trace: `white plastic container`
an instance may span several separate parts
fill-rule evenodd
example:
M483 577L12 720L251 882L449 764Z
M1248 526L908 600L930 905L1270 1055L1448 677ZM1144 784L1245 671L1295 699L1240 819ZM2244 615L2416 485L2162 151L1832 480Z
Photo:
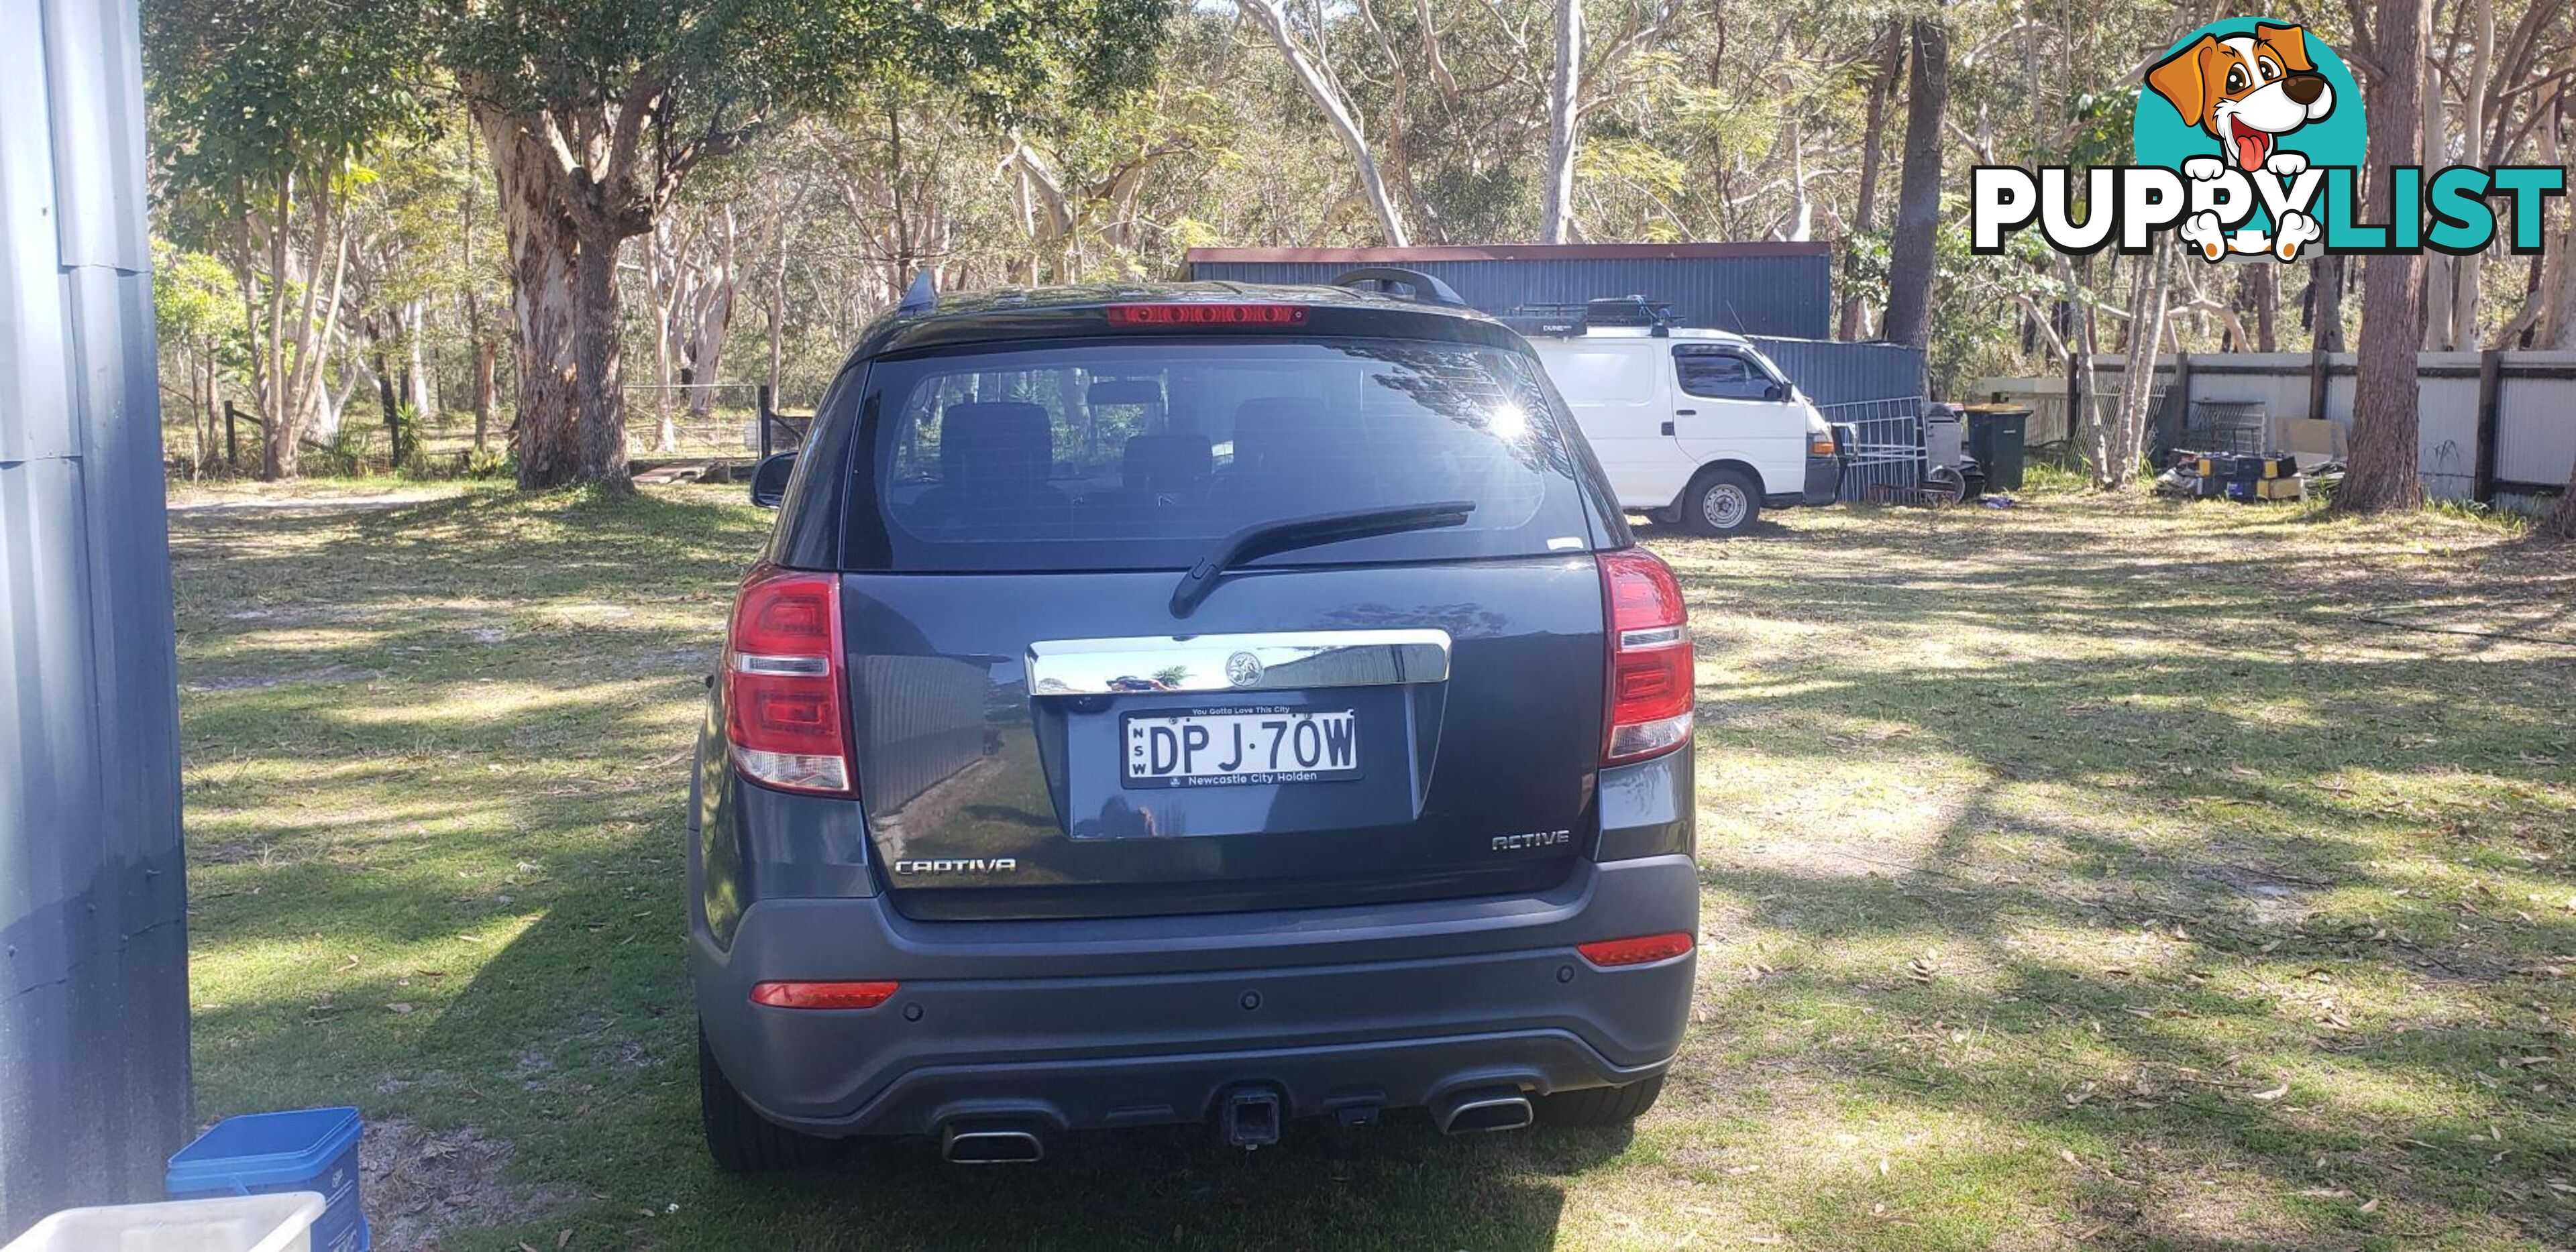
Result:
M287 1192L244 1196L72 1209L51 1215L5 1246L0 1252L310 1252L310 1231L326 1209L325 1197L317 1192Z

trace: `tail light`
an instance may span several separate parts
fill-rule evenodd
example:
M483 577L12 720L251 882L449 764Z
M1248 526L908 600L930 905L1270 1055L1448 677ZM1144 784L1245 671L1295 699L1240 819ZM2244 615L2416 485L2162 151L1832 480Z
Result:
M893 997L900 985L893 981L769 981L756 984L749 995L752 1002L769 1007L821 1010L859 1010L875 1008Z
M1578 945L1578 951L1590 964L1606 968L1646 964L1667 960L1690 953L1694 945L1693 937L1687 932L1670 933L1595 942Z
M852 775L847 724L843 709L844 669L837 580L831 576L759 566L745 579L735 603L723 664L728 737L736 765L750 778L781 789L820 794L850 794Z
M1635 548L1604 553L1598 558L1610 636L1603 765L1644 759L1671 750L1687 740L1693 728L1694 666L1683 596L1672 570L1651 552Z
M1125 328L1160 328L1211 327L1226 328L1302 326L1306 320L1307 308L1298 305L1251 303L1197 303L1128 304L1104 306L1109 325Z

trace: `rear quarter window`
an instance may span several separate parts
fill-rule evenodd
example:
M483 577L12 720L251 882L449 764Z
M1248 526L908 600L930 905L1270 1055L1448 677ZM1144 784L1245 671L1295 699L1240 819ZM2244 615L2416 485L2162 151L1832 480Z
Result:
M921 571L1187 568L1223 537L1246 525L1356 509L1457 500L1476 504L1464 526L1353 540L1280 554L1258 563L1283 565L1481 558L1590 549L1579 464L1536 360L1508 349L1432 341L1191 338L1061 341L880 360L869 365L863 387L850 551L859 566Z

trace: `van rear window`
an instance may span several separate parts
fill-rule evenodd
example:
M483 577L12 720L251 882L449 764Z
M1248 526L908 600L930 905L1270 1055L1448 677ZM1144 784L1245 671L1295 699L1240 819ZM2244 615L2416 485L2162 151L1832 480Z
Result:
M889 567L900 570L1182 569L1219 539L1245 525L1348 510L1458 500L1477 504L1463 526L1357 539L1280 554L1259 563L1284 565L1476 558L1590 548L1572 450L1535 362L1521 353L1464 344L1387 340L1272 340L1189 336L1136 342L1073 341L875 361L864 385L865 498L873 497Z

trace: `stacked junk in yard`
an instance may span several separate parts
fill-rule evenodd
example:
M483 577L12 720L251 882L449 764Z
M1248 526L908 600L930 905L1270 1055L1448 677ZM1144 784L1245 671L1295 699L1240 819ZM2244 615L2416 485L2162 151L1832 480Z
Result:
M1842 500L1955 501L1984 487L2017 488L2021 478L2017 442L2008 479L1985 468L1972 453L1971 439L2002 438L2019 410L2000 405L1992 423L1952 406L1925 403L1925 353L1904 345L1832 341L1831 250L1821 242L1729 243L1440 246L1397 248L1198 248L1188 252L1189 278L1255 284L1327 284L1354 267L1398 266L1443 280L1470 306L1499 317L1536 310L1610 306L1652 309L1665 324L1741 334L1807 396L1835 428L1845 462Z
M2352 353L2161 354L2152 361L2150 451L2168 494L2247 501L2293 498L2337 485L2352 419L2357 361ZM2418 354L2418 471L2427 497L2517 511L2538 511L2565 487L2576 460L2576 351L2511 349ZM2030 409L2033 446L2064 441L2081 425L2073 417L2108 403L2119 392L2129 364L2125 356L2107 353L2080 360L2061 378L1983 378L1972 393Z

